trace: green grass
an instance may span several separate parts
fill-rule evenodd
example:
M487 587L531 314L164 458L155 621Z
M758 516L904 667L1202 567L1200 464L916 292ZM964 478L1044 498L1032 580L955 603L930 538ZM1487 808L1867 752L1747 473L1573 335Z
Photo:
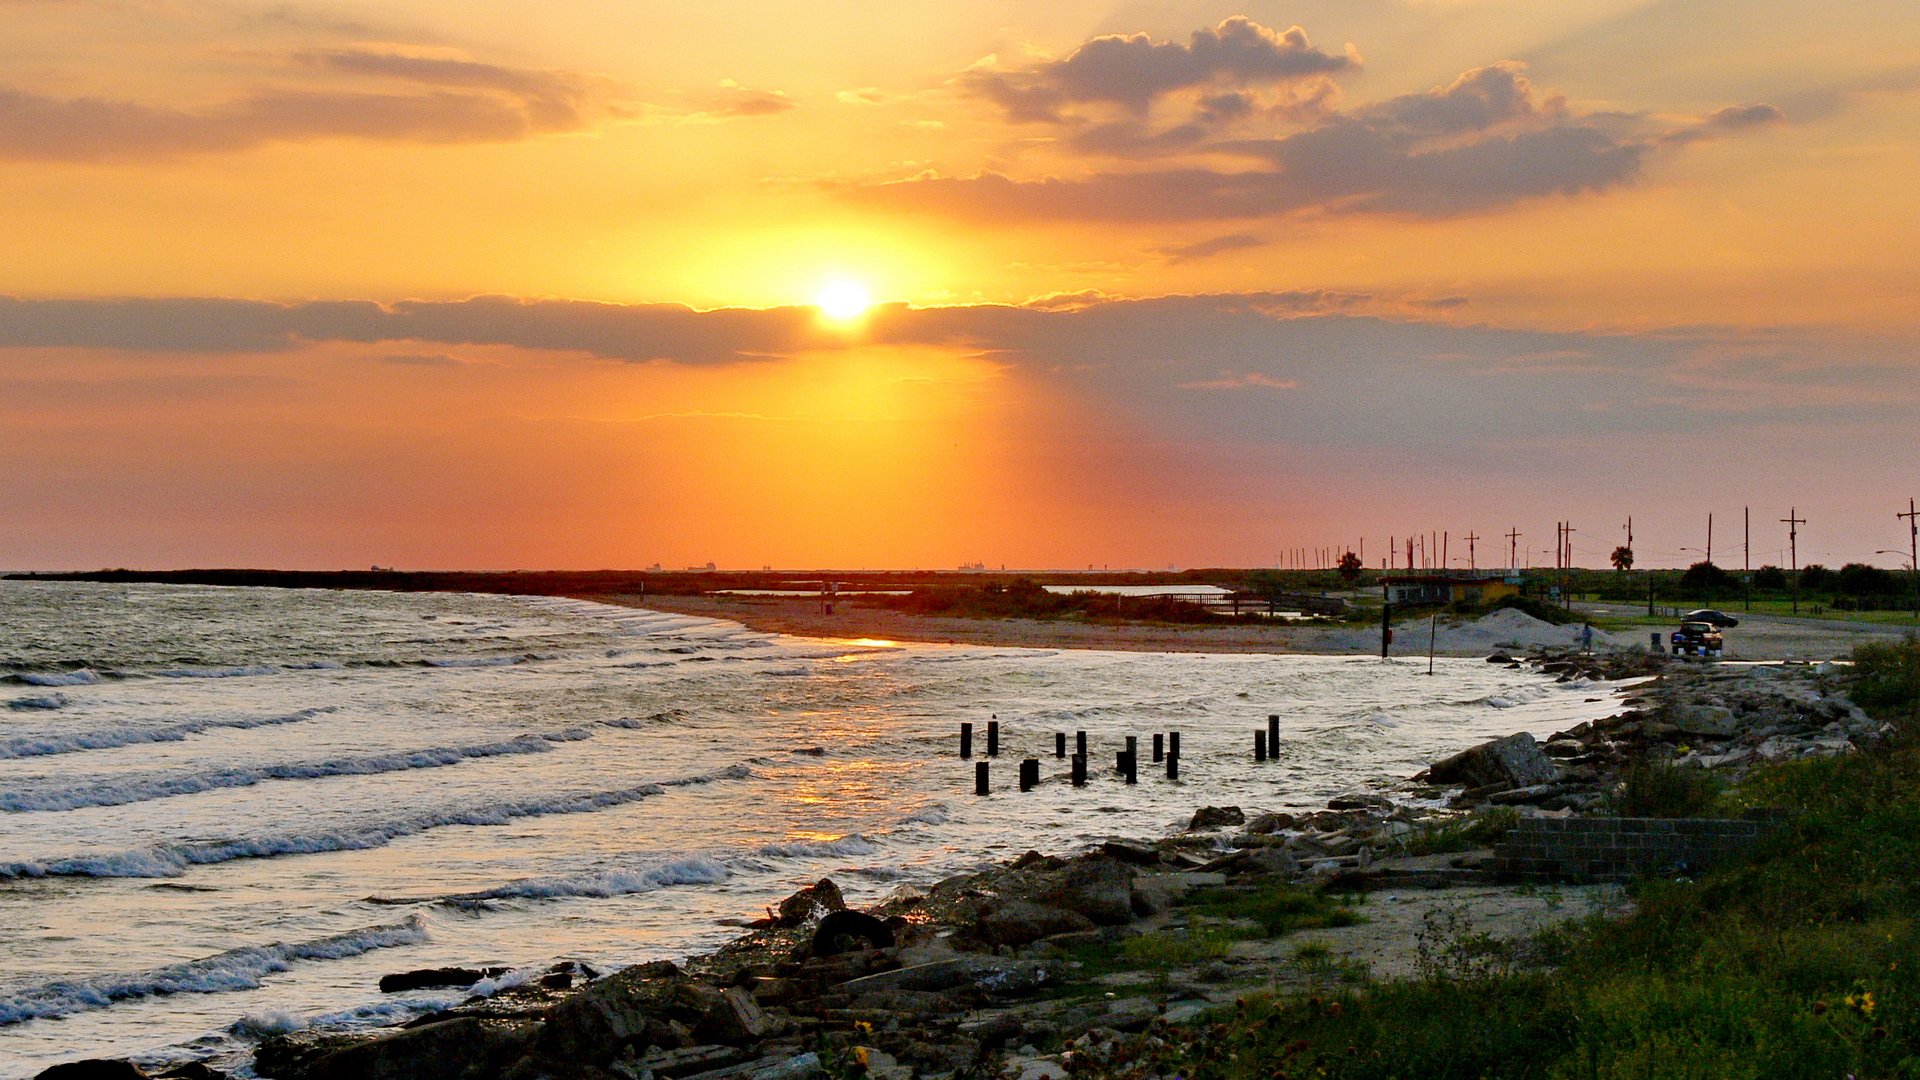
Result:
M1510 807L1490 807L1469 815L1451 818L1408 835L1403 841L1405 853L1416 856L1457 852L1489 847L1519 822L1520 815L1517 809Z
M1362 898L1337 898L1315 889L1291 886L1275 885L1249 889L1226 887L1216 887L1194 890L1181 905L1193 915L1203 918L1255 924L1261 936L1278 937L1297 930L1349 926L1362 920L1353 908Z
M1188 1080L1293 1077L1629 1080L1677 1078L1920 1078L1920 713L1920 643L1865 647L1856 657L1857 691L1897 728L1891 740L1858 754L1788 763L1761 771L1721 798L1723 807L1768 806L1790 811L1790 825L1749 857L1693 880L1640 882L1633 888L1634 911L1621 919L1594 918L1555 931L1529 951L1559 965L1543 973L1464 921L1431 923L1421 934L1422 977L1307 997L1256 997L1209 1025L1163 1034L1112 1076L1180 1075Z

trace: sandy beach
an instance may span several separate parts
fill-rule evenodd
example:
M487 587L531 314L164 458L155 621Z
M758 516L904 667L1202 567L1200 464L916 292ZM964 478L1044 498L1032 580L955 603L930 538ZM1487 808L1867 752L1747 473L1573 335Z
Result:
M817 598L716 595L594 595L583 599L735 621L758 631L841 640L860 639L1015 647L1211 653L1298 653L1328 655L1373 655L1380 649L1378 628L1292 624L1196 626L1159 623L1093 623L1063 620L999 619L917 615L842 599L829 615ZM1727 634L1727 659L1820 661L1847 657L1855 645L1868 640L1898 640L1906 630L1893 625L1755 615ZM1433 630L1433 651L1440 656L1481 656L1503 648L1579 647L1581 625L1553 626L1509 609L1477 620L1453 621L1443 618ZM1429 625L1422 619L1396 623L1391 655L1411 657L1427 655ZM1650 631L1672 627L1650 627L1645 630L1593 631L1595 648L1645 651ZM1634 614L1631 607L1583 604L1575 607L1599 618Z

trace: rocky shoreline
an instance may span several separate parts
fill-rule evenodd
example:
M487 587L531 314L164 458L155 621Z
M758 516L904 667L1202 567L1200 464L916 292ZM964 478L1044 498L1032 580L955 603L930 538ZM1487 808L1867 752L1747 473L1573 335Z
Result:
M1049 1078L1108 1072L1145 1045L1178 1046L1186 1026L1253 990L1309 989L1326 980L1396 977L1431 962L1436 922L1470 911L1521 937L1548 922L1619 902L1610 886L1571 885L1550 900L1498 882L1488 841L1513 818L1593 816L1617 812L1628 771L1652 764L1736 777L1763 761L1851 751L1884 733L1840 693L1837 676L1823 665L1720 666L1625 652L1488 657L1490 663L1531 664L1562 679L1637 680L1619 713L1537 741L1525 733L1493 741L1434 764L1396 793L1346 796L1311 814L1247 814L1235 807L1201 807L1186 832L1149 843L1110 843L1072 858L1029 854L1003 866L896 893L864 911L849 911L830 880L796 893L728 946L680 965L657 961L605 975L568 963L386 1032L276 1034L260 1043L254 1072L276 1080L714 1079L793 1080L812 1076ZM394 974L381 989L469 985L504 974L482 968ZM39 1075L52 1080L149 1076L121 1060L57 1065ZM150 1075L200 1079L220 1074L191 1062Z

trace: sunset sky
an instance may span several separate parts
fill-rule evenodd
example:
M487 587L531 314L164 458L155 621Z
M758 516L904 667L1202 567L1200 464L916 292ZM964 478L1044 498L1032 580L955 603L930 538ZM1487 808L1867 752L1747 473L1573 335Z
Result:
M1806 6L1766 0L1310 0L1296 3L553 0L0 0L0 568L239 566L320 567L844 567L1272 565L1290 547L1365 543L1375 566L1391 533L1477 531L1482 565L1504 561L1507 531L1549 565L1555 521L1573 521L1577 562L1601 566L1631 514L1643 566L1696 562L1713 512L1716 562L1739 567L1742 507L1753 507L1753 564L1786 560L1785 516L1801 513L1800 562L1902 564L1907 498L1920 493L1920 26L1912 0Z

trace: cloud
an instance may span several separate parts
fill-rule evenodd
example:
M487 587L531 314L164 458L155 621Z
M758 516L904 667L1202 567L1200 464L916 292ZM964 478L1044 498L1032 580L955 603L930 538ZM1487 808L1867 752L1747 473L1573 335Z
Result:
M1183 263L1205 259L1225 252L1266 246L1270 241L1248 233L1234 233L1187 244L1164 247L1158 250L1173 263Z
M1297 26L1282 35L1239 18L1195 35L1193 45L1155 44L1142 35L1096 39L1067 57L1010 71L971 71L960 85L996 103L1009 120L1056 125L1051 143L1073 155L1153 163L1152 167L1099 165L1057 176L1018 176L994 171L959 177L932 172L898 180L840 186L836 191L857 203L999 225L1049 220L1137 223L1276 219L1299 214L1379 214L1434 218L1493 211L1530 200L1605 192L1636 183L1657 151L1779 123L1780 111L1766 104L1732 106L1693 120L1575 109L1559 94L1536 87L1519 61L1504 61L1468 70L1443 86L1342 110L1332 77L1353 63L1313 49ZM1175 116L1151 106L1175 90L1200 89Z
M71 348L75 369L111 379L113 357L83 354L127 350L191 365L202 354L252 354L259 373L279 371L271 355L319 342L396 346L386 361L452 372L460 349L501 346L631 363L742 364L812 352L884 345L954 349L992 362L1017 379L1045 383L1074 400L1106 404L1149 425L1156 437L1423 450L1440 447L1483 453L1496 442L1718 430L1769 422L1847 423L1909 416L1920 404L1920 375L1906 361L1906 343L1800 333L1688 328L1641 334L1512 330L1407 316L1412 302L1339 292L1307 290L1124 299L1089 293L1051 297L1031 304L925 308L890 305L873 310L860 336L825 328L808 308L694 310L672 305L626 305L495 297L456 301L272 303L226 299L0 300L0 348Z
M1668 142L1679 144L1704 140L1741 132L1749 129L1786 123L1786 116L1779 108L1767 103L1723 107L1691 126L1683 128L1666 136Z
M610 93L607 81L576 73L513 68L467 60L368 50L334 50L296 54L289 60L289 73L315 74L351 85L339 88L294 87L265 90L198 111L123 100L48 97L25 90L0 88L0 158L94 162L151 159L246 150L269 144L339 138L431 144L516 141L538 135L579 130L597 120ZM371 89L373 83L399 84L398 90Z
M1154 41L1146 34L1094 37L1066 57L1010 70L977 69L959 77L961 89L994 102L1014 121L1062 123L1073 108L1089 105L1114 106L1144 116L1155 100L1172 92L1218 84L1271 86L1348 69L1358 64L1353 57L1332 55L1313 47L1299 26L1278 32L1242 16L1233 16L1211 29L1196 30L1187 44Z

